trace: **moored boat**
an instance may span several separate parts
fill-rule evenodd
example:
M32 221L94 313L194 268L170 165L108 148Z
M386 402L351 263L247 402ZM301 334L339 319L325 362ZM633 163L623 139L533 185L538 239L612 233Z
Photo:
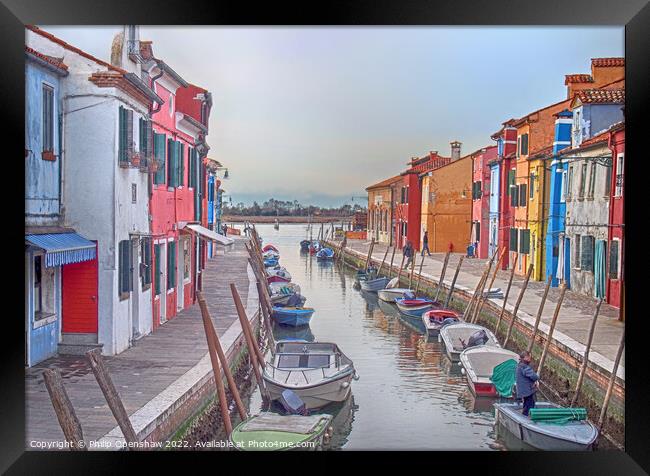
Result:
M592 450L594 445L598 438L598 430L592 423L585 419L562 419L556 423L549 421L535 421L532 415L535 410L561 410L562 407L550 402L536 402L535 409L531 410L531 417L523 416L522 411L522 403L494 403L496 424L498 431L504 430L519 440L535 449L553 451L585 451ZM576 411L580 409L565 409Z
M453 362L459 361L460 353L467 348L479 345L488 345L500 347L497 339L490 330L480 325L463 322L448 325L441 328L439 334L439 338L444 343L446 355Z
M316 253L317 260L332 260L334 256L334 251L330 248L326 247L321 249Z
M265 259L278 259L280 258L280 254L278 252L271 249L270 249L265 252L263 252L262 257Z
M395 299L400 298L406 293L412 293L414 290L407 288L388 288L388 287L377 291L377 294L380 300L391 303L395 304Z
M272 362L266 362L263 377L271 400L279 400L284 390L289 389L296 393L305 403L307 409L313 409L320 408L330 403L343 401L349 396L351 389L351 380L357 378L353 363L335 343L319 342L306 343L300 342L278 342Z
M264 259L263 263L264 263L265 268L273 267L278 265L279 263L279 259L277 258L267 258L269 259Z
M421 317L423 313L433 308L436 302L425 298L417 298L403 297L395 299L395 302L401 314L402 314L408 317L417 318L421 325Z
M437 336L440 330L443 326L461 322L460 314L454 311L447 309L432 309L422 314L422 321L427 332L431 336Z
M262 248L262 252L266 252L270 250L274 251L277 253L279 253L279 251L275 246L271 244L267 244Z
M279 324L296 327L301 326L308 325L315 310L313 308L281 306L273 305L272 318Z
M243 451L301 450L315 450L321 447L324 439L329 439L332 431L330 425L333 417L328 414L321 414L305 416L301 415L284 415L268 412L264 412L248 418L235 427L228 439L235 449Z
M511 389L514 382L514 377L515 369L519 357L517 353L498 347L481 345L481 346L472 347L465 350L460 354L459 359L467 379L468 386L474 395L478 397L512 397ZM509 370L512 369L512 377L507 385L508 389L503 389L503 393L499 392L496 385L492 380L495 368L508 361L513 361L504 365L515 364L508 367Z

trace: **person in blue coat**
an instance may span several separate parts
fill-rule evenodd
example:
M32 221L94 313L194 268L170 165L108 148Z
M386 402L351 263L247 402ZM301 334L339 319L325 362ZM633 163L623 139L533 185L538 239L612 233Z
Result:
M529 351L525 351L520 354L520 359L516 371L516 388L517 398L522 399L523 401L523 415L528 416L529 414L529 410L535 407L535 394L539 385L539 375L533 371L530 365L531 359L531 355Z

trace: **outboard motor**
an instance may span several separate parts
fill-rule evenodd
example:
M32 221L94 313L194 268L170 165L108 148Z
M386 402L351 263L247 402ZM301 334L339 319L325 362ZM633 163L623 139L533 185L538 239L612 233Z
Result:
M300 307L304 304L305 300L300 294L296 293L289 297L285 306L286 307Z
M482 345L486 344L489 339L485 331L486 330L481 329L470 336L467 343L466 348Z
M441 323L441 327L443 327L447 325L454 324L458 322L456 319L450 317L446 317Z
M289 389L285 389L282 393L279 401L284 409L288 414L301 415L308 415L308 411L305 404L302 400L296 393Z

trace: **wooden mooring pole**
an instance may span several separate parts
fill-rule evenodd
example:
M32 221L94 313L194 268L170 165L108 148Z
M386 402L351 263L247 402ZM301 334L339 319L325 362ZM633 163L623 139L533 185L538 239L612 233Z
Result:
M514 324L515 320L517 319L517 315L519 307L524 295L528 285L530 277L532 273L533 269L533 264L529 265L527 274L521 290L518 297L508 326L507 332L503 346L505 348L509 340Z
M67 442L71 451L86 451L87 449L85 442L81 425L77 417L73 406L66 392L59 370L55 369L45 369L42 375L58 420Z
M620 363L625 345L625 331L623 328L621 339L611 374L606 394L602 405L601 412L598 423L598 427L601 431L604 424L607 411L611 397L616 378L617 371Z
M393 267L394 258L396 250L396 247L393 247L390 264L388 275L390 277L392 273Z
M224 385L221 375L221 370L219 362L219 357L217 353L217 345L212 332L214 331L211 320L209 317L205 300L199 294L198 299L201 310L203 324L207 342L219 402L220 412L223 420L227 435L231 434L233 429ZM223 366L224 373L228 379L228 374L226 371L227 363ZM236 392L236 386L228 380L232 392L233 386Z
M422 277L422 271L423 265L425 258L422 254L421 261L419 268L417 281L416 285L415 294L417 295Z
M370 265L372 257L372 253L374 248L375 241L374 238L372 238L369 249L365 266L366 271Z
M570 404L571 407L575 405L579 397L584 377L589 361L589 355L595 332L596 324L603 299L599 299L593 316L586 344L582 363L576 384L575 391Z
M445 256L444 262L435 296L434 301L438 301L439 296L443 283L451 252L448 251ZM422 257L424 262L424 254Z
M382 269L387 256L388 254L389 248L388 246L384 255L381 263L377 273L377 276L380 276L381 272Z
M533 332L530 339L527 349L528 352L532 352L539 325L547 297L550 287L552 279L552 275L549 275L543 296L539 306L534 326Z
M564 282L561 287L561 291L550 325L548 333L539 362L538 367L537 374L541 376L544 365L552 339L561 307L563 302L566 290L566 285Z
M483 288L479 297L480 300L477 306L477 309L475 313L475 317L474 322L477 322L483 307L488 298L491 289L493 285L496 278L499 266L503 257L505 250L505 246L501 252L494 268L493 274L489 284L487 288L487 296L485 293L485 289ZM495 253L492 259L494 259Z
M409 284L408 288L411 289L414 273L415 267L415 263L416 259L414 255L413 258L411 262L411 268L409 280Z
M109 407L117 422L124 436L127 443L136 443L139 441L120 397L105 366L99 349L96 348L87 352L86 356L94 375L107 402ZM129 446L129 450L138 450L137 445Z
M403 266L405 259L404 253L402 256L402 260L401 261L400 266L397 277L398 281L397 283L397 287L400 287L400 283L401 275L403 268Z
M498 339L498 335L501 322L504 315L506 306L514 275L516 264L518 258L518 254L516 254L512 267L505 295L504 296L502 308L495 328L495 335Z
M489 271L489 266L488 268L489 263L486 263L484 272L482 274L476 286L473 294L464 312L465 320L470 321L472 316L471 311L473 307L474 303L477 298L480 288L486 276Z
M444 308L448 308L451 301L452 296L455 286L457 278L463 262L464 258L465 257L461 255L453 278L452 281L449 292L446 299L444 306Z

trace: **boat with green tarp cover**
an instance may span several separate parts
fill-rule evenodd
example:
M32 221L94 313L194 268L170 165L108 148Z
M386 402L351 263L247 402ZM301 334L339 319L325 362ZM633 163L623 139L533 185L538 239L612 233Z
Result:
M541 450L572 451L583 451L592 449L598 437L598 429L586 419L587 415L585 408L565 408L550 402L538 402L534 409L530 409L530 418L522 414L522 403L494 403L495 411L496 425L499 430L503 429L528 445Z
M230 436L230 441L236 450L247 451L275 451L298 450L314 450L321 449L325 439L330 439L332 431L330 424L333 417L328 414L317 414L308 416L296 415L282 415L269 412L265 412L247 419L234 428Z

